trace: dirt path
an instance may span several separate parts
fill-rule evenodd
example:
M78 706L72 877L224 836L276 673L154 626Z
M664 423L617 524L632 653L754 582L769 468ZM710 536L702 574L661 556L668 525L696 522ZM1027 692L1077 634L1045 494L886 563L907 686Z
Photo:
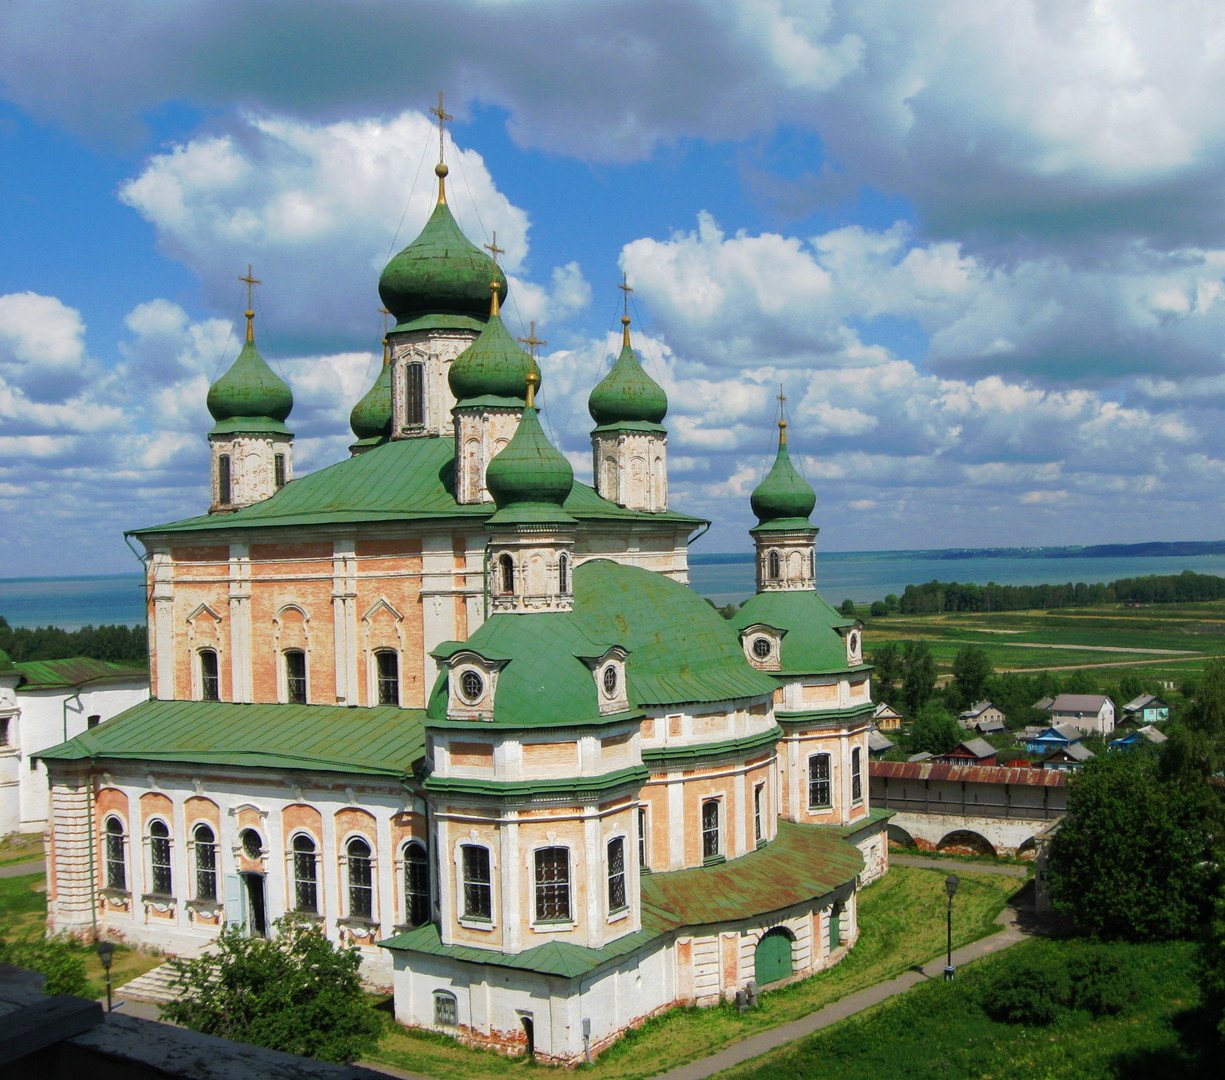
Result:
M1194 654L1169 658L1159 658L1148 660L1139 660L1073 665L1053 665L1044 667L1024 668L998 668L997 672L1022 674L1049 671L1067 671L1114 668L1130 668L1180 663L1205 660L1210 658L1209 654Z
M990 645L1011 648L1103 652L1160 656L1191 657L1195 654L1192 650L1133 647L1064 643L1049 643L1002 641L998 642L992 641ZM981 645L986 643L971 639L955 639L941 638L937 640L960 644L974 644Z

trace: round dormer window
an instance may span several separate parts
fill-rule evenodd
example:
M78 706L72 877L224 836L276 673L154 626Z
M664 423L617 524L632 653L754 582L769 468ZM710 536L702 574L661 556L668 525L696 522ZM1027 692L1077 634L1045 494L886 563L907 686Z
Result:
M460 675L459 695L464 702L471 705L479 701L484 692L484 681L480 674L474 670L468 668Z
M619 679L617 669L615 665L610 663L604 667L602 674L602 684L605 695L612 698L617 692Z
M858 633L852 632L849 636L848 641L849 649L852 654L858 654L860 642Z
M762 635L754 638L751 644L752 655L759 660L764 660L769 658L773 649L772 641Z

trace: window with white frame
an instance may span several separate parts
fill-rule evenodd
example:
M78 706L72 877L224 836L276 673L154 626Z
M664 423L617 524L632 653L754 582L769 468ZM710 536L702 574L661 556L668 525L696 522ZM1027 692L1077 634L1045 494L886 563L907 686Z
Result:
M569 867L569 848L557 846L538 849L534 854L535 872L535 921L540 922L567 921L571 919Z
M810 809L825 808L831 806L831 757L827 752L810 755L808 762L809 784L808 804Z
M424 364L419 362L409 362L404 369L404 393L405 425L418 426L424 423L425 402L424 379Z
M159 819L154 819L150 822L148 830L150 861L150 892L155 895L172 896L172 871L170 829L166 822Z
M284 486L286 482L286 456L280 452L274 455L274 484L276 491Z
M558 562L558 571L559 593L565 596L569 591L569 556L564 552L559 555Z
M645 870L649 869L647 834L647 808L639 807L637 816L638 826L638 849L639 865L641 869Z
M513 559L509 554L503 553L497 558L497 591L502 595L513 595L514 587L515 569Z
M195 868L195 899L203 901L214 901L218 900L217 885L217 852L214 830L208 825L203 823L196 826L192 833L192 843Z
M420 842L412 841L405 845L403 855L403 862L405 909L405 919L409 926L418 926L430 921L430 897L428 863L426 849Z
M463 895L462 911L465 918L484 920L492 920L492 888L490 850L482 845L466 844L461 846L462 883Z
M364 838L354 837L348 841L346 848L349 896L349 915L356 918L369 919L373 918L373 872L371 847Z
M775 550L770 550L767 555L767 578L771 580L779 580L781 577L781 562L779 553Z
M294 894L294 910L301 913L318 914L318 877L316 844L312 838L304 834L299 834L292 840L292 863Z
M201 700L208 701L220 701L219 671L218 658L216 651L212 649L200 649L198 655Z
M765 783L760 783L754 786L753 796L754 816L754 830L755 844L759 845L764 841L763 822L763 807L765 787Z
M243 852L249 859L256 860L262 858L263 848L263 842L258 832L252 828L244 828L240 834L240 841Z
M851 768L852 802L862 801L861 748L855 746L851 753Z
M616 837L609 840L607 844L608 878L608 910L612 913L625 909L627 904L625 855L625 837Z
M389 649L375 651L375 657L377 685L377 700L379 705L398 705L400 700L399 689L399 672L398 653Z
M719 856L722 852L721 835L721 808L719 799L708 799L702 802L701 811L703 858L708 859Z
M105 855L107 888L115 890L126 890L126 860L125 856L126 838L124 826L121 820L115 816L109 816L105 823Z
M283 654L286 699L288 703L305 704L308 697L306 655L302 649L288 649Z

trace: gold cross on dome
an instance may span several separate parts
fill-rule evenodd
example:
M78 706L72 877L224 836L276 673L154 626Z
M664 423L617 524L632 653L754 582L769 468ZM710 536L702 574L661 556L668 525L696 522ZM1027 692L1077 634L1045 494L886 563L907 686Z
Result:
M445 124L454 119L453 115L446 113L443 106L443 92L439 89L437 106L431 108L429 112L437 118L439 133L439 163L444 162L444 138Z
M529 323L529 336L517 339L520 343L528 346L530 355L534 361L536 358L536 348L549 344L546 340L536 338L535 331L535 324L534 320Z
M262 283L260 279L254 279L252 275L252 265L248 264L247 272L245 276L241 276L237 279L247 284L247 308L251 309L253 305L253 287L258 284Z
M627 277L623 272L623 280L617 286L623 293L623 314L628 317L628 308L629 294L634 291L632 287L628 286Z
M505 253L505 249L500 248L497 244L496 231L492 233L492 239L490 243L483 245L484 248L490 252L496 264L499 255Z

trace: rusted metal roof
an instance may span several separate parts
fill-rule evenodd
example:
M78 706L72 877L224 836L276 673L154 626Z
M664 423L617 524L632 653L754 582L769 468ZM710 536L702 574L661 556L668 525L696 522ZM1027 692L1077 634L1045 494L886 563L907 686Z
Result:
M1043 787L1065 787L1068 777L1062 772L1037 768L1013 768L998 766L952 765L929 762L907 762L869 761L869 776L890 779L905 779L1004 784Z

